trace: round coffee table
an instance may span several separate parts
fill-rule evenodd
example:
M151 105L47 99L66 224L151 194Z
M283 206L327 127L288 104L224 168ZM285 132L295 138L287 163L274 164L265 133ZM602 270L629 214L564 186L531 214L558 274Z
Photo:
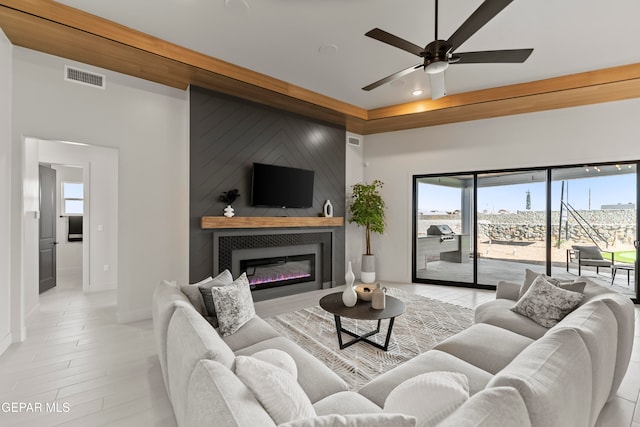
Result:
M334 315L339 346L341 350L356 343L362 341L385 351L387 351L395 318L406 311L406 306L400 299L387 295L385 303L385 309L379 310L371 308L371 302L358 300L355 306L351 307L345 306L342 300L342 292L337 292L325 296L320 299L319 305L326 311ZM362 320L377 320L377 328L374 330L361 335L343 328L341 322L341 317ZM381 320L389 318L389 323L385 343L382 345L368 339L368 337L380 332ZM341 333L345 333L355 338L343 344Z

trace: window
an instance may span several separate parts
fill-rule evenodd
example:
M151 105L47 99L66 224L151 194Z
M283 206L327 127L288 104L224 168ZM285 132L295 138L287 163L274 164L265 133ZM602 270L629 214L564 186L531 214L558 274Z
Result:
M72 216L77 215L83 215L84 209L84 184L80 182L63 182L62 185L62 215Z

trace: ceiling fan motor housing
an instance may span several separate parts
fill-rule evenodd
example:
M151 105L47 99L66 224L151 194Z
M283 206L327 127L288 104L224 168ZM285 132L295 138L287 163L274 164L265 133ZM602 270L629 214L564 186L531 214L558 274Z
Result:
M435 40L427 45L421 54L424 58L424 69L427 74L436 74L442 72L448 68L451 47L447 44L445 40Z

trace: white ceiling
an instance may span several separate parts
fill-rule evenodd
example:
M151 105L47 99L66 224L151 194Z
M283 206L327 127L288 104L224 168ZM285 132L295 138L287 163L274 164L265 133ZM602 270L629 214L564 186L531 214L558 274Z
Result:
M423 47L434 39L434 0L99 0L58 0L63 3L171 42L366 109L430 98L429 77L420 70L400 80L365 93L362 87L395 72L420 62L420 58L364 36L368 30L378 27ZM447 92L451 94L542 79L614 66L640 62L640 0L515 0L459 48L458 52L488 50L534 48L534 52L524 64L453 64L446 72ZM447 39L483 1L481 0L441 0L439 4L439 38ZM338 50L321 53L321 46L335 45ZM417 98L411 95L413 89L423 89L423 94Z

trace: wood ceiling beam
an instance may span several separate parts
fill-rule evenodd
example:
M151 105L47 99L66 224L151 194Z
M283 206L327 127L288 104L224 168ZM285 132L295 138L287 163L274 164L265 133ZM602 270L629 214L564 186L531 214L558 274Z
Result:
M640 97L640 64L633 64L531 82L451 95L435 101L425 100L367 110L182 47L65 5L49 0L0 0L0 26L13 44L141 78L184 90L191 84L343 126L353 133L370 134L437 125L628 99Z

